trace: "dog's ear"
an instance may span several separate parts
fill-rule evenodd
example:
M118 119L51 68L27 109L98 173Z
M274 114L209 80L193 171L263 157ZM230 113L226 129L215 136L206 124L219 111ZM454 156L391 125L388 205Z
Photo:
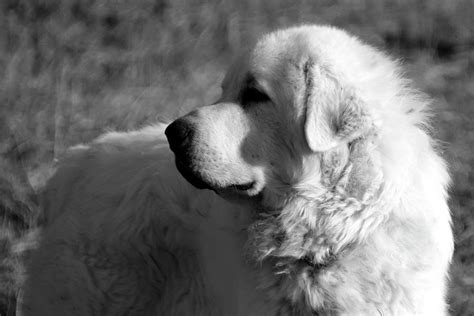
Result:
M308 146L312 151L317 152L326 151L335 147L342 142L349 142L366 133L372 127L372 121L364 105L363 101L356 97L354 93L348 89L340 87L334 78L330 78L314 65L312 61L308 60L303 67L303 71L305 82L305 93L304 98L306 113L304 127L304 131Z

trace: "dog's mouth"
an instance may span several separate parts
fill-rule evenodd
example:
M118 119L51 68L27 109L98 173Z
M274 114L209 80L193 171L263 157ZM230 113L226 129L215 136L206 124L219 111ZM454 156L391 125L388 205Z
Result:
M246 183L242 184L238 184L232 185L230 187L238 191L242 191L243 192L251 190L255 187L256 182L254 181L253 181Z
M226 192L226 194L230 192L234 192L238 194L239 195L243 195L247 196L252 197L258 196L263 191L263 187L259 184L259 182L254 180L246 183L240 184L234 184L226 187L219 191ZM217 193L221 194L221 192Z
M196 172L189 168L188 164L177 158L175 158L175 163L178 170L183 177L191 184L195 187L199 189L209 189L214 191L219 194L223 194L227 195L230 192L234 192L245 195L249 196L253 196L259 194L261 190L258 185L256 181L251 181L243 183L220 186L216 184L207 181Z

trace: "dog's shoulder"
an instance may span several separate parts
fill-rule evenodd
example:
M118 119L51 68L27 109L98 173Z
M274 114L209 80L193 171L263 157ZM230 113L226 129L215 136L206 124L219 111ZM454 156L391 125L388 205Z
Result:
M183 184L177 172L173 173L173 159L167 147L167 143L164 134L165 124L156 124L136 131L126 132L109 132L100 136L90 143L73 146L57 162L54 174L43 189L42 195L43 213L43 224L49 224L73 206L94 207L98 199L103 200L119 199L119 195L123 195L133 182L146 175L142 170L147 170L151 173L167 179L169 186Z

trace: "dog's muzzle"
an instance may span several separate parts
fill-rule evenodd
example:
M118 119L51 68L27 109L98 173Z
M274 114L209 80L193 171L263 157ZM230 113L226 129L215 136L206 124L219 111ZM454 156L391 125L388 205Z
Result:
M193 172L190 168L192 165L192 157L191 153L192 147L192 142L194 135L194 131L191 125L183 119L177 119L166 128L165 133L169 143L170 149L175 153L175 163L178 170L186 180L199 189L211 189L211 187Z

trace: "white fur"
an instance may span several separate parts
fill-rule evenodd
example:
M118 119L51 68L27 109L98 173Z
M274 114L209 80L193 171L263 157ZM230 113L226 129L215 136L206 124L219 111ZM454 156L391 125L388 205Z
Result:
M410 83L401 76L398 65L383 54L342 31L330 27L304 26L276 32L264 37L250 53L236 63L224 81L222 103L202 108L191 115L196 132L195 170L219 191L226 186L255 180L255 185L246 195L260 194L259 199L244 197L228 202L211 191L194 189L176 171L163 134L165 125L159 124L135 132L106 134L89 145L73 148L45 189L45 225L40 246L29 264L21 310L23 315L311 315L446 315L445 297L447 272L453 249L453 244L446 190L449 180L446 168L426 130L428 100L410 88ZM252 73L258 86L272 100L242 108L238 97L248 73Z
M28 269L28 278L21 308L22 315L212 315L235 315L264 314L268 304L263 303L263 293L259 292L252 269L245 264L242 251L245 240L245 229L249 224L252 208L245 202L241 205L228 203L209 190L196 190L177 173L163 133L165 125L157 125L130 133L108 133L89 145L73 148L70 156L61 163L56 174L49 182L44 197L46 223L39 249L34 254Z

